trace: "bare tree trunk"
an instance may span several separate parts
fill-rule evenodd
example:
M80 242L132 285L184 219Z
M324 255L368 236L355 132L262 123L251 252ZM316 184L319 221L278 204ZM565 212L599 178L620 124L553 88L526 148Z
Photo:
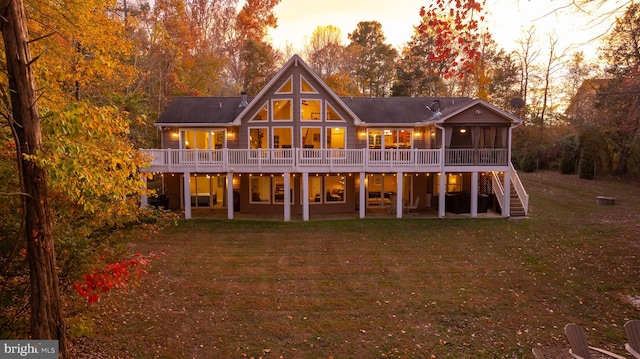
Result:
M20 176L23 195L22 200L25 222L28 261L30 270L30 281L31 335L33 339L59 340L59 350L61 358L69 358L69 354L66 331L62 309L56 265L52 221L48 199L46 170L24 156L38 153L41 149L41 132L34 79L31 67L32 58L30 52L27 28L27 20L22 0L0 0L0 9L2 16L0 23L5 49L11 99L11 110L9 114L9 122L13 131L16 143Z

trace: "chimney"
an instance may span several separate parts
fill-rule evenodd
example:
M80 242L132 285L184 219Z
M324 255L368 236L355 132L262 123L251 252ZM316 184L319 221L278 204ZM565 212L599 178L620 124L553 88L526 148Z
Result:
M239 107L243 108L248 106L247 97L247 93L244 91L241 92L242 98L242 100L239 106Z

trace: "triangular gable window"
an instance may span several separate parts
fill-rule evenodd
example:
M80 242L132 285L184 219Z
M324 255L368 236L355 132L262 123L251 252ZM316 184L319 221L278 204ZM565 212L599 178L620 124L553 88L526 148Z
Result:
M292 77L289 77L285 83L275 92L277 93L284 94L284 93L288 94L292 93L293 89L292 88Z
M302 75L301 77L301 92L304 93L318 93L318 92Z
M268 119L268 102L265 102L264 104L259 111L255 112L257 113L252 117L250 121L267 121Z
M338 113L330 104L326 103L326 111L325 109L326 116L326 120L329 121L344 121L344 120Z

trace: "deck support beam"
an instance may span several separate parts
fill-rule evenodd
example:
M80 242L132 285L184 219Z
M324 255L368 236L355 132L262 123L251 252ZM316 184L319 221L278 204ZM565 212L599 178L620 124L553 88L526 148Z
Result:
M190 181L190 172L184 172L183 175L183 189L184 205L185 219L191 219L192 217L191 208Z
M231 220L232 219L234 218L234 214L235 208L234 209L233 182L233 172L227 172L227 218Z
M309 187L308 189L309 183L309 173L307 172L303 172L301 182L302 180L302 201L303 221L309 221Z
M359 218L363 220L366 216L366 208L367 204L366 195L366 191L368 184L366 180L366 173L364 172L360 172L359 175L360 182L359 195Z
M291 192L290 173L284 173L284 205L283 203L284 211L284 221L287 222L291 221Z

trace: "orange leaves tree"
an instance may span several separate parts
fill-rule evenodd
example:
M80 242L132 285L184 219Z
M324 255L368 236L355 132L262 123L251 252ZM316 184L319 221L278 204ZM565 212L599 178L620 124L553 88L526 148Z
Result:
M481 24L484 19L484 0L435 0L427 7L422 7L420 11L421 21L417 27L417 31L423 41L428 44L427 61L430 65L426 70L430 74L446 79L455 77L461 79L474 72L481 54L480 48L482 37L487 35L482 34Z
M122 109L122 99L135 91L129 86L137 71L129 63L133 48L124 34L125 28L117 14L115 1L91 0L76 2L30 1L26 7L18 0L1 1L3 44L5 51L0 81L2 128L2 145L14 152L18 170L13 173L0 171L0 182L14 185L3 189L0 199L0 209L16 195L22 199L21 217L1 217L24 222L0 233L10 244L10 248L2 247L2 271L7 283L24 285L20 280L8 280L8 272L15 278L30 278L30 295L20 296L6 285L1 288L3 302L0 324L24 322L19 310L7 310L4 303L13 303L11 309L29 307L31 328L23 331L5 327L3 331L20 338L30 335L42 339L60 339L61 355L65 358L67 345L58 280L59 270L68 278L79 263L68 258L80 259L90 256L92 248L102 248L108 232L140 219L137 202L145 189L136 169L145 162L129 140L130 117ZM16 253L24 253L26 261L17 257ZM6 234L16 237L12 241Z

